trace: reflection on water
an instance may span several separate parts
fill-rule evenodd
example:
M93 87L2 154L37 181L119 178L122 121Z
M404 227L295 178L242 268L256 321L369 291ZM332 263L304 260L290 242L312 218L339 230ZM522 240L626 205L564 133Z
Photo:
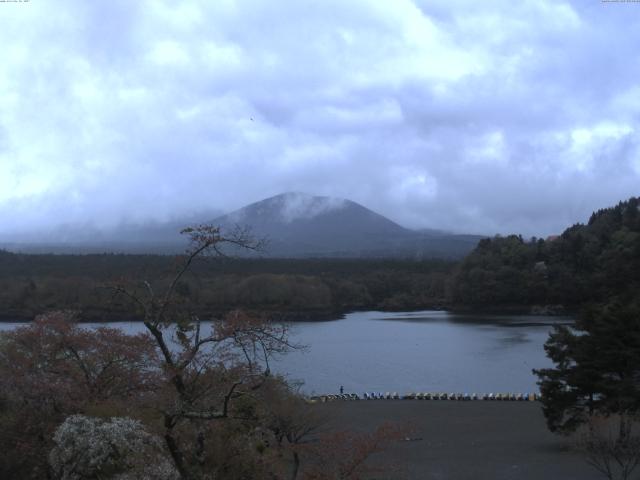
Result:
M523 343L532 341L526 333L522 332L518 332L509 334L501 338L500 341L503 343L512 344Z
M553 324L566 324L572 321L568 317L520 316L453 314L443 311L395 312L358 312L346 315L342 320L336 321L292 323L292 341L309 346L305 351L291 353L276 360L271 369L286 375L289 379L305 381L303 390L309 393L334 393L342 384L347 392L381 391L395 391L402 393L412 391L472 392L527 392L537 390L532 370L552 365L544 354L543 345ZM119 322L110 324L131 333L144 331L142 323ZM0 323L0 330L15 328L16 324Z

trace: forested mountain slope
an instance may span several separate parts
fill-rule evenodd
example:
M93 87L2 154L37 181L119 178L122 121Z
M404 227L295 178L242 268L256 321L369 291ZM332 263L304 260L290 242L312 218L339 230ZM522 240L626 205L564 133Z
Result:
M613 207L602 209L592 214L587 224L577 224L565 230L559 237L547 240L533 239L526 241L520 236L514 235L481 240L475 250L462 261L452 279L450 296L453 304L490 306L511 305L543 305L560 304L570 307L579 305L589 301L606 301L613 297L621 297L627 300L637 295L640 284L640 225L639 198L631 198Z

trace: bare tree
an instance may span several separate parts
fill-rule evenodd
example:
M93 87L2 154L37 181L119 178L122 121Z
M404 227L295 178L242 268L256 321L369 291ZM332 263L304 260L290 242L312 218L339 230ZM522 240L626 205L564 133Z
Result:
M584 450L587 463L601 473L610 480L628 480L632 478L633 473L640 463L640 436L638 432L638 419L628 414L624 414L603 418L592 417L588 426L588 432L584 434L579 443Z
M236 399L252 395L270 376L269 359L275 354L283 353L294 347L289 341L287 327L235 311L205 327L196 313L180 302L177 290L183 277L189 272L198 258L211 254L224 255L224 247L259 250L262 242L255 241L246 230L237 229L229 234L223 234L218 226L201 225L181 231L190 238L190 247L180 260L175 273L163 291L156 292L149 281L142 281L139 285L120 283L112 287L114 292L127 298L136 306L143 318L144 325L155 340L161 356L161 362L167 385L162 410L164 439L173 460L182 477L188 479L201 477L204 470L208 422L231 418L242 418L242 412L234 412L231 405Z
M299 445L299 449L308 460L302 476L303 480L357 480L382 475L386 478L400 478L399 466L384 463L372 464L371 457L387 449L392 443L408 438L411 429L406 426L384 423L373 432L335 431L319 436L316 442L310 442Z
M272 433L278 445L290 454L291 462L289 475L292 480L298 479L301 467L301 451L305 450L308 444L317 442L320 431L326 428L328 423L328 416L326 411L318 410L317 405L311 404L302 397L298 391L301 385L289 384L279 382L270 384L262 393L264 399L262 403L264 411L262 417L265 428Z

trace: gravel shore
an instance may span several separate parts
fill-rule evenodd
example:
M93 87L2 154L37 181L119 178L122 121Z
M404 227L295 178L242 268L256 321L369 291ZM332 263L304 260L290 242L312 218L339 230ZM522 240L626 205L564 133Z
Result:
M586 463L580 452L575 450L570 439L552 434L546 428L540 404L535 402L384 400L362 401L338 401L317 405L328 415L330 428L374 431L377 426L386 421L408 424L412 427L411 440L396 443L384 452L374 455L372 461L397 464L401 467L400 473L379 477L386 478L437 480L479 480L483 479L498 480L506 479L523 480L594 480L604 478Z

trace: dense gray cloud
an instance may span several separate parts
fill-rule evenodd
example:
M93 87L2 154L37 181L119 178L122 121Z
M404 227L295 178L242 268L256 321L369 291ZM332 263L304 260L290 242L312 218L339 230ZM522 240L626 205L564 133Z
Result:
M229 210L287 190L350 198L409 227L431 227L463 232L548 235L585 218L593 210L639 193L640 177L640 4L547 0L511 1L404 0L296 1L68 1L0 4L0 234L85 221L105 226L124 220L166 219L205 209Z

